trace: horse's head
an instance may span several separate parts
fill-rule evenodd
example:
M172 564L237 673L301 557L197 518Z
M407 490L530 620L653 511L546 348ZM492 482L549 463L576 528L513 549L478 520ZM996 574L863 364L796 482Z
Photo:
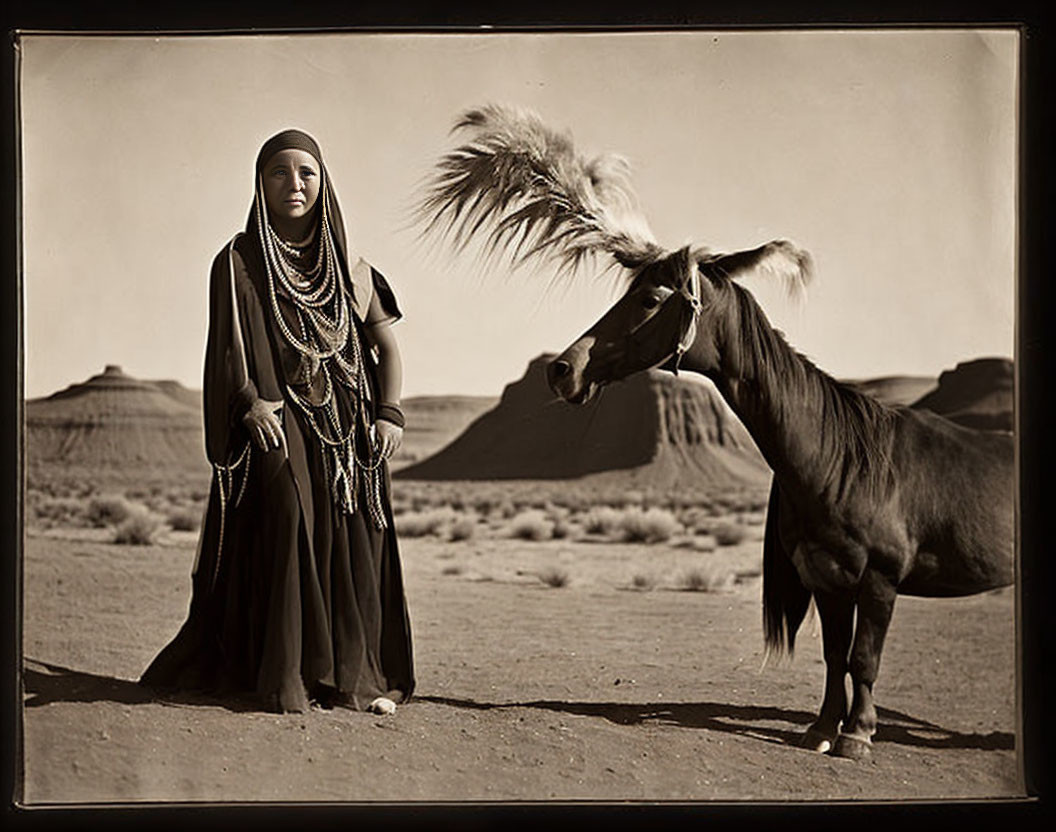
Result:
M637 268L626 292L608 312L548 366L548 380L555 393L573 404L587 402L602 385L658 365L675 371L688 351L687 366L705 375L719 371L725 337L729 336L728 316L737 293L732 282L745 273L761 270L784 278L792 291L808 282L813 269L809 253L784 240L775 240L754 249L725 254L687 248L655 258Z
M687 247L644 265L635 272L625 293L592 327L548 365L548 380L553 391L567 401L577 404L587 402L603 384L661 365L676 369L683 353L696 341L706 340L697 337L707 316L716 287L701 273L697 255ZM710 353L706 344L697 343L695 351L705 357Z

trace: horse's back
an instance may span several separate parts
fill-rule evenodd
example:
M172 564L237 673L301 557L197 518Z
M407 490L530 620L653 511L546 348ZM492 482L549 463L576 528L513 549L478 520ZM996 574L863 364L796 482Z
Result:
M938 494L944 491L976 499L988 499L992 502L1011 506L1014 496L1014 437L1010 432L985 430L963 426L930 411L901 408L897 444L894 461L902 482L914 482L918 488Z
M1015 515L1014 438L1010 433L966 428L929 411L901 410L899 444L894 461L899 477L899 490L911 537L917 544L913 567L898 589L905 594L936 596L968 595L1011 584L1014 576Z

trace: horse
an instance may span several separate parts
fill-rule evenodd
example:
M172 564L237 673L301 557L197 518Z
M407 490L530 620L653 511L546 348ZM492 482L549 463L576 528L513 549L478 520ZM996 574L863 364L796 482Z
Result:
M822 705L801 739L804 747L858 760L869 759L878 718L873 693L887 630L898 594L928 597L965 596L1014 583L1014 441L1011 434L970 429L926 410L886 405L825 373L788 344L738 278L761 271L781 276L792 288L807 284L814 268L809 253L785 240L773 240L753 249L723 254L692 245L668 252L654 240L638 210L619 156L584 160L575 153L568 135L555 134L532 112L493 105L466 113L457 126L474 132L473 140L445 156L420 207L425 216L456 231L460 245L487 225L491 251L513 250L515 265L542 253L556 260L559 272L573 272L588 255L605 255L626 272L628 287L609 310L547 366L548 382L555 395L574 405L590 402L604 385L652 367L695 372L708 377L751 434L773 472L763 549L763 630L767 651L793 653L796 634L813 601L820 619L826 672ZM849 703L845 681L849 673L853 693Z

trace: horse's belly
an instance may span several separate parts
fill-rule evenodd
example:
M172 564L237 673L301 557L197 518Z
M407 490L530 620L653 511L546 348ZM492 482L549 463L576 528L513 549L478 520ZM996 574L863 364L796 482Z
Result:
M927 551L917 552L912 569L898 585L899 594L924 597L954 597L971 595L1010 585L1014 580L1014 563L1011 549L996 547L989 551L980 551L971 555L945 555Z

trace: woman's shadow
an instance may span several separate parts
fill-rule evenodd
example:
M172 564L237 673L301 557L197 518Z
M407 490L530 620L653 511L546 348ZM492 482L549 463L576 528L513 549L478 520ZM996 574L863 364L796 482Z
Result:
M56 703L95 703L106 702L129 705L159 703L221 707L236 712L260 710L260 705L248 697L235 695L214 695L203 693L160 691L141 685L136 681L88 673L26 657L23 663L23 707L36 708Z

